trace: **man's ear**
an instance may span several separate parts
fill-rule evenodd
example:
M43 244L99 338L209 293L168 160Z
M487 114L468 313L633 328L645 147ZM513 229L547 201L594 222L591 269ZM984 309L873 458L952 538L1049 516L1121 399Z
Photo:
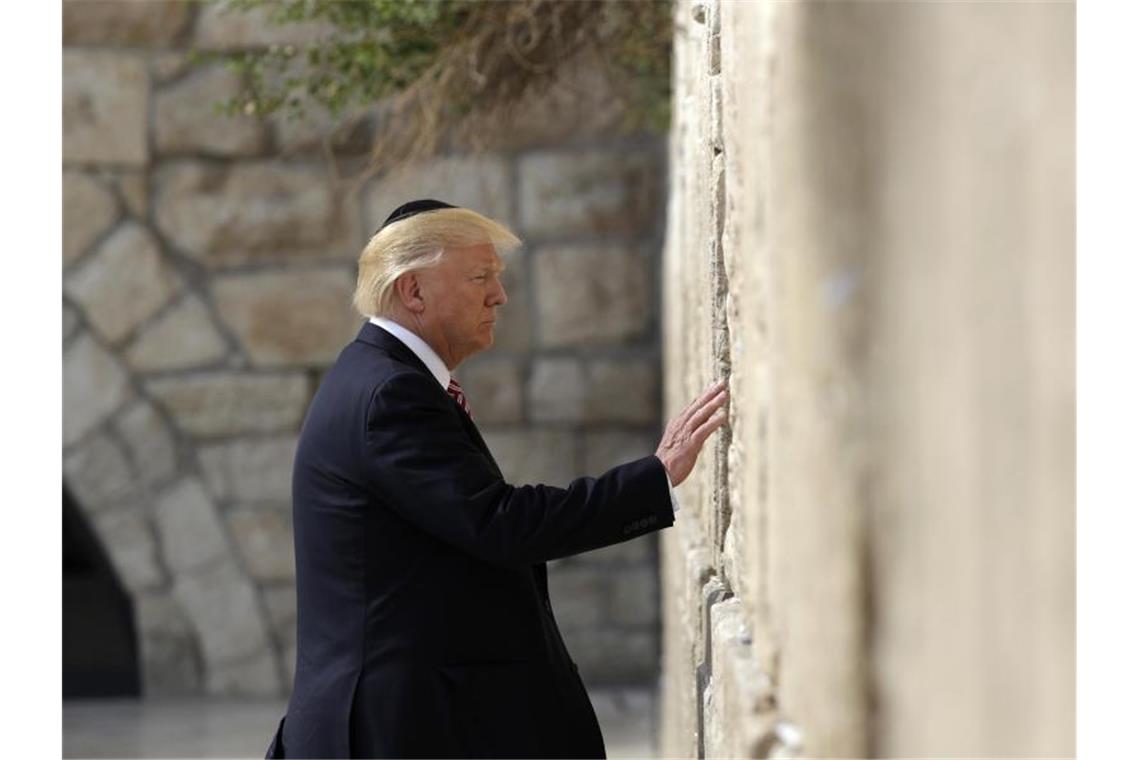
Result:
M400 302L408 311L418 314L422 313L426 306L421 288L422 284L416 272L406 272L398 277L394 283L396 294Z

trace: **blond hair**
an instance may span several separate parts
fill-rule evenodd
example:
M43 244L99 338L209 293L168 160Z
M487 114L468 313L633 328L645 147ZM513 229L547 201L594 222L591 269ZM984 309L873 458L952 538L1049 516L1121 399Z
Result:
M385 226L374 234L364 248L358 260L358 277L352 305L364 317L391 316L395 301L394 283L402 275L408 272L430 268L439 265L446 248L491 243L501 255L522 245L520 239L502 224L465 208L446 208L422 212Z

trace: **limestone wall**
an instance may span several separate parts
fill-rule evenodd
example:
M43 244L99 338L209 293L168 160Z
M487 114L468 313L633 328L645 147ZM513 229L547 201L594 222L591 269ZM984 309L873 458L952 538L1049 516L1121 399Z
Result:
M662 746L664 756L1056 756L1074 753L1074 9L1067 3L683 2L677 5L675 104L663 286L666 409L675 409L718 374L731 377L731 423L709 446L692 478L680 487L683 518L662 540L664 639Z
M518 229L527 246L508 260L507 295L494 349L459 369L478 421L507 476L518 482L564 483L653 451L659 426L658 265L663 219L663 146L659 140L617 135L618 112L587 65L580 68L577 96L555 90L519 112L516 129L490 140L491 149L478 155L454 145L447 155L407 171L379 176L355 194L334 176L352 177L363 165L373 126L367 113L340 122L230 119L215 114L212 104L241 91L241 82L221 66L189 67L189 49L227 50L312 39L322 28L275 27L256 15L229 13L218 3L65 2L63 10L63 237L64 479L103 542L135 603L146 693L283 694L291 684L295 608L290 510L290 470L300 421L323 372L360 327L350 305L357 255L368 236L398 203L428 195L475 208ZM659 649L655 540L650 538L552 564L550 580L556 613L585 679L592 684L645 682L656 672Z

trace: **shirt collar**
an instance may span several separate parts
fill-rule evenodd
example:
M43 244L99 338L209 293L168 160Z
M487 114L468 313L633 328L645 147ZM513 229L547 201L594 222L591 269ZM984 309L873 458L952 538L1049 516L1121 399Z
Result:
M432 348L418 335L392 320L381 316L372 316L368 321L386 330L412 350L431 372L445 390L449 387L451 376L444 362Z

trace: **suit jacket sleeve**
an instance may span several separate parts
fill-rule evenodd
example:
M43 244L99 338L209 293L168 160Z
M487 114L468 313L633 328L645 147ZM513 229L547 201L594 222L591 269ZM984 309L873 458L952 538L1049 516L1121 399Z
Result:
M664 465L653 455L613 468L598 477L578 477L565 488L543 485L513 485L506 483L463 426L454 403L431 378L417 371L395 374L371 393L366 424L365 468L368 488L386 505L428 533L482 560L504 566L536 563L613 544L671 525L674 519Z

